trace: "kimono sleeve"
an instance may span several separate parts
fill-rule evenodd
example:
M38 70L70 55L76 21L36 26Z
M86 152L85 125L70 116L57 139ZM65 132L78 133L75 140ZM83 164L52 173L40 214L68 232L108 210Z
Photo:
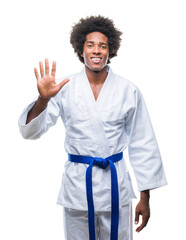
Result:
M56 124L57 120L61 113L61 108L59 102L57 101L57 97L53 97L55 98L51 98L45 110L42 112L35 118L30 122L27 125L26 122L28 113L30 110L34 105L36 101L37 100L33 101L28 107L27 106L21 115L18 122L19 128L23 138L28 139L35 139L39 138L52 126Z
M157 188L163 186L167 184L166 178L159 149L156 139L149 116L144 100L139 90L137 88L134 92L134 97L133 106L130 110L128 118L126 122L126 132L128 136L128 147L129 159L134 172L136 178L139 192L144 190Z

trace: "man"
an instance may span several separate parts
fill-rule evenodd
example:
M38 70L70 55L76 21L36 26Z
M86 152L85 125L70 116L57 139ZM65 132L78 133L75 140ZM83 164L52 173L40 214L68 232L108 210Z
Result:
M149 190L166 185L166 179L158 147L143 98L138 88L127 80L113 73L109 65L111 58L115 57L120 46L121 34L115 27L112 20L100 16L96 17L91 16L80 20L72 29L70 41L81 62L84 63L84 68L80 73L70 76L59 83L55 82L56 65L53 61L51 75L49 71L49 61L45 58L45 68L40 61L40 75L36 67L34 70L37 80L39 95L38 99L28 106L21 116L19 122L20 130L24 138L31 139L37 139L56 123L58 116L62 118L66 131L65 148L68 155L68 160L65 165L65 171L57 203L64 206L64 216L65 236L67 240L83 240L88 239L93 240L97 239L104 240L127 240L132 239L131 206L131 200L135 197L122 152L128 147L130 161L136 177L140 194L140 200L136 208L135 223L139 224L139 216L142 215L142 222L135 231L140 232L146 225L150 217L149 198Z

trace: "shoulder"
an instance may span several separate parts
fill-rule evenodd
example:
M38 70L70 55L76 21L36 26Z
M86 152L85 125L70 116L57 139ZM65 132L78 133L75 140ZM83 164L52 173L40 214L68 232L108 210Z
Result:
M114 84L116 84L120 90L122 90L126 95L126 93L130 94L134 94L138 92L139 92L139 90L138 86L131 81L124 77L120 75L116 74L112 72L112 75L114 80Z

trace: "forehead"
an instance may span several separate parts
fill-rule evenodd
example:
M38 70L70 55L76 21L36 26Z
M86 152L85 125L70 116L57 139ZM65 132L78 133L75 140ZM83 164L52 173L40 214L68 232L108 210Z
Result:
M103 34L99 32L93 32L88 34L87 33L86 40L86 41L101 42L108 43L108 38Z

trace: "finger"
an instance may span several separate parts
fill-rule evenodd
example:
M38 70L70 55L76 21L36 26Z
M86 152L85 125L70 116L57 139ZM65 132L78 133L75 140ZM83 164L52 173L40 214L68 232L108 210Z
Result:
M49 75L49 60L47 59L45 59L45 74L48 75Z
M41 78L45 77L44 76L44 72L43 63L41 62L39 62L40 70Z
M136 229L136 232L140 232L146 225L142 224Z
M140 226L135 230L138 232L140 232L145 226L146 228L147 222L148 224L149 217L147 216L143 216L142 218L142 222Z
M37 80L39 80L39 76L37 68L34 68L34 72Z
M52 76L55 77L56 69L56 63L57 62L53 61L51 73Z

